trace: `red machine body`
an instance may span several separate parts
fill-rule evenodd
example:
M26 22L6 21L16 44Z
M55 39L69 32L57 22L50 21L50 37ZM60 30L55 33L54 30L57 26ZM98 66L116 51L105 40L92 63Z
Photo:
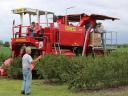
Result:
M17 26L13 26L13 37L11 40L12 50L14 54L14 56L18 56L23 45L28 46L34 47L33 52L38 51L39 54L62 54L72 56L78 54L87 55L89 52L89 36L96 23L96 20L103 20L107 19L116 20L117 18L110 17L101 15L91 14L93 15L81 14L70 14L72 15L58 16L53 16L53 21L55 21L56 22L49 23L47 18L47 23L37 22L38 26L38 29L37 36L33 37L28 34L30 33L28 29L31 26L24 26L21 24ZM20 11L15 14L27 13L27 12L21 11ZM40 13L42 12L43 15L45 15L47 16L46 12L42 11L41 10ZM22 32L23 28L26 28L26 32ZM41 26L42 24L46 24L47 26L45 27ZM15 32L16 27L18 30L18 32ZM40 14L36 12L34 15ZM30 13L32 14L32 12L29 12L28 11L28 15ZM72 23L76 25L74 25L70 24ZM38 35L41 33L43 35ZM48 12L51 13L53 12ZM35 54L37 53L32 53ZM16 11L15 9L14 11ZM56 25L58 26L55 26Z

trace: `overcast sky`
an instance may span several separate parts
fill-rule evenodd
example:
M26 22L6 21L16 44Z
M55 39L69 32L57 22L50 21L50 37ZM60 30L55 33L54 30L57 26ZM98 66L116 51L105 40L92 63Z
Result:
M85 13L90 14L92 13L106 15L116 17L120 19L121 20L115 21L105 21L101 22L104 24L106 30L110 31L114 31L117 32L118 36L118 43L128 43L128 18L128 12L127 14L128 6L128 1L126 0L0 0L0 36L0 40L9 41L12 35L11 29L12 25L12 22L15 18L14 14L11 13L11 10L17 8L21 8L23 7L39 9L51 11L55 12L56 15L62 15L66 14L66 8L74 6L72 7L75 7L67 11L68 15L69 13L73 14L74 13Z

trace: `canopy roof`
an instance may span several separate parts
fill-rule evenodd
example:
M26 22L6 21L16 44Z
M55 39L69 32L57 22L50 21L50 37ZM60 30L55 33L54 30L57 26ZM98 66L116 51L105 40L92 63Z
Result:
M84 14L73 14L67 15L68 17L69 22L70 21L79 22L82 15L83 16L87 16L97 20L103 20L107 19L114 20L118 20L118 18L111 17L104 15L93 14L89 15L82 13ZM66 16L58 16L58 18L61 18Z
M55 14L53 12L45 11L36 9L26 8L17 8L19 9L15 9L11 11L15 14L20 14L24 13L24 14L37 15L38 11L39 13L39 15L51 14Z
M109 19L112 20L118 20L120 19L116 18L104 15L94 14L89 15L94 19L101 20Z

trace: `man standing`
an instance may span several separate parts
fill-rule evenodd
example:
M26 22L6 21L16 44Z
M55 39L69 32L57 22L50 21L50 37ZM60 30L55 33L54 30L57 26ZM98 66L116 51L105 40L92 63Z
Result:
M105 48L105 44L104 35L105 32L104 27L102 24L102 22L101 24L100 22L96 24L96 27L95 32L97 32L101 34L102 44L103 48Z
M30 35L31 36L33 37L34 36L36 32L34 31L36 31L35 22L32 22L30 28L29 27Z
M30 47L26 47L26 53L22 58L22 64L23 78L23 83L21 91L21 94L29 95L30 94L30 90L32 79L32 64L34 64L40 59L41 59L42 56L40 56L36 59L34 61L30 55L31 53L31 48Z

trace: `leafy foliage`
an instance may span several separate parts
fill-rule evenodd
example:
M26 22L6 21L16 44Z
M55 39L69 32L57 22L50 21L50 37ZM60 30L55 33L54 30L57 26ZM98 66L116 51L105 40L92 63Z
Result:
M21 78L22 70L22 61L21 57L18 57L14 58L13 62L9 65L11 66L6 67L5 70L7 71L8 77L13 78Z
M10 43L7 41L5 41L4 46L6 47L10 47Z
M3 42L4 41L0 40L0 47L3 46Z
M116 53L116 52L111 54L103 56L96 56L95 58L88 56L89 57L85 57L77 56L79 57L68 58L64 56L53 56L49 55L43 58L37 65L37 69L40 74L47 80L57 79L58 80L61 82L67 82L69 86L69 88L74 88L81 89L79 88L93 89L97 89L107 87L115 87L120 85L124 85L128 84L128 65L127 67L128 61L128 56L126 52Z
M114 53L108 56L98 56L93 59L92 57L88 57L84 59L80 58L78 60L80 64L77 64L81 66L82 64L82 67L77 71L69 82L69 88L80 88L93 89L97 89L107 87L115 87L121 85L127 85L128 83L128 65L127 67L128 62L127 57L128 59L127 53Z
M7 58L9 58L9 55L1 53L0 56L0 67L2 65Z
M128 55L127 51L116 51L118 52L114 52L108 55L92 57L91 56L85 57L80 56L76 57L69 58L61 55L62 56L58 56L48 55L41 59L36 66L36 68L39 74L46 80L56 80L60 82L67 82L69 86L69 88L74 88L81 89L79 88L92 89L96 89L108 87L116 87L122 85L128 85L128 59ZM19 57L15 58L14 59L14 60L10 66L6 68L6 69L8 73L9 77L13 78L17 78L21 72L21 58ZM0 62L2 62L7 59L8 56L2 53L0 55Z
M44 79L48 80L52 80L54 79L58 80L62 82L66 81L67 77L68 71L70 68L70 62L69 58L68 58L64 56L56 56L48 55L42 59L37 65L37 69L39 74L44 77Z

